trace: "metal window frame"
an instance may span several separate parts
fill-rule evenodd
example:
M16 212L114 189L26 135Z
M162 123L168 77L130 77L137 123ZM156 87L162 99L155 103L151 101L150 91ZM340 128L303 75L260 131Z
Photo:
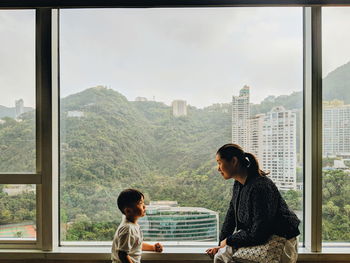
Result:
M0 174L0 184L36 184L36 221L37 229L36 240L31 241L21 240L2 240L0 243L0 248L36 248L46 250L52 250L52 152L52 88L51 51L51 8L41 8L35 10L35 17L36 21L35 30L35 66L36 86L35 90L36 96L35 118L36 136L36 173L4 173Z
M322 252L322 67L321 6L318 7L304 7L304 70L303 76L304 80L304 139L304 225L305 247L312 252Z
M163 7L215 7L244 6L257 6L255 7L264 6L338 6L349 5L348 0L151 0L147 1L143 0L27 0L29 1L21 0L0 0L0 8L79 8L90 8L92 7L97 8L120 7L126 8L133 7L145 8L146 7L156 8Z
M18 241L0 242L0 248L35 248L49 251L58 246L58 136L58 91L59 87L58 60L58 33L57 12L52 8L71 8L142 7L229 7L252 6L258 7L267 6L295 6L304 7L304 123L304 208L305 246L312 252L322 252L322 246L321 218L322 212L322 69L321 46L321 6L349 6L350 4L347 0L302 1L296 0L242 0L238 1L232 0L166 0L148 1L140 0L136 1L124 0L120 1L112 0L33 0L0 0L0 9L36 8L36 136L37 172L26 174L0 174L0 183L13 184L37 184L37 221L38 229L36 242Z

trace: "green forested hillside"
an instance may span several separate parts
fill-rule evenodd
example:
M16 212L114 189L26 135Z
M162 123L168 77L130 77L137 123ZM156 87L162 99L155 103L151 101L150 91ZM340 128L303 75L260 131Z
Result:
M98 88L92 88L61 100L61 174L62 212L64 221L69 222L81 221L100 222L118 221L120 214L116 213L115 201L118 193L124 188L133 187L140 189L145 193L148 200L177 200L181 206L199 206L222 211L226 209L227 203L219 202L224 198L228 200L231 183L225 183L215 169L215 152L219 146L230 141L230 123L231 117L229 113L211 112L190 107L187 117L173 118L170 107L158 102L130 102L116 91ZM84 117L69 117L68 111L83 111Z
M11 118L6 117L2 119L2 123L0 123L0 172L35 172L35 136L34 111L28 112L21 115L21 121L17 121Z

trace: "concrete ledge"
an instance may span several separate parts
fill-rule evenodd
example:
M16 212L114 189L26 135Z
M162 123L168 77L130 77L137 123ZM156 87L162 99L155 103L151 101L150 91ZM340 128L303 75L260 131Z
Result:
M29 262L53 262L57 260L61 262L68 261L104 262L110 262L110 247L61 247L51 251L12 249L0 249L0 262L22 261ZM166 262L212 262L212 259L204 253L207 247L165 247L164 252L162 253L150 252L144 252L142 258L144 262L155 262L159 263ZM350 249L348 248L327 249L322 253L311 253L302 248L299 252L298 262L350 262Z

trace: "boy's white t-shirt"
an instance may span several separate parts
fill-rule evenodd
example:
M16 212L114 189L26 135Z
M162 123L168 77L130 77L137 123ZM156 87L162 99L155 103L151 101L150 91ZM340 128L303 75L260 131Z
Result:
M113 262L119 263L123 262L119 259L118 252L123 251L127 253L130 257L134 263L140 263L141 261L142 248L143 236L140 227L137 223L134 223L127 221L124 216L123 219L116 232L113 239L112 248L111 258Z

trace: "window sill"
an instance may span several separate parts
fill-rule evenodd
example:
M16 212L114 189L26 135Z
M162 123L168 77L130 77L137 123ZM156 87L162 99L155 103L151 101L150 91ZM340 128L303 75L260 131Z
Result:
M0 249L0 260L7 260L38 259L61 260L110 260L110 248L106 247L95 248L87 247L59 247L52 251L13 249ZM152 252L144 252L142 257L144 261L159 261L186 260L204 262L212 262L209 256L205 254L206 247L165 247L164 252L160 253ZM322 253L313 253L309 252L304 248L299 248L299 261L307 262L312 261L316 262L329 261L335 262L340 261L344 262L349 261L350 257L349 248L341 247L337 248L325 248Z

